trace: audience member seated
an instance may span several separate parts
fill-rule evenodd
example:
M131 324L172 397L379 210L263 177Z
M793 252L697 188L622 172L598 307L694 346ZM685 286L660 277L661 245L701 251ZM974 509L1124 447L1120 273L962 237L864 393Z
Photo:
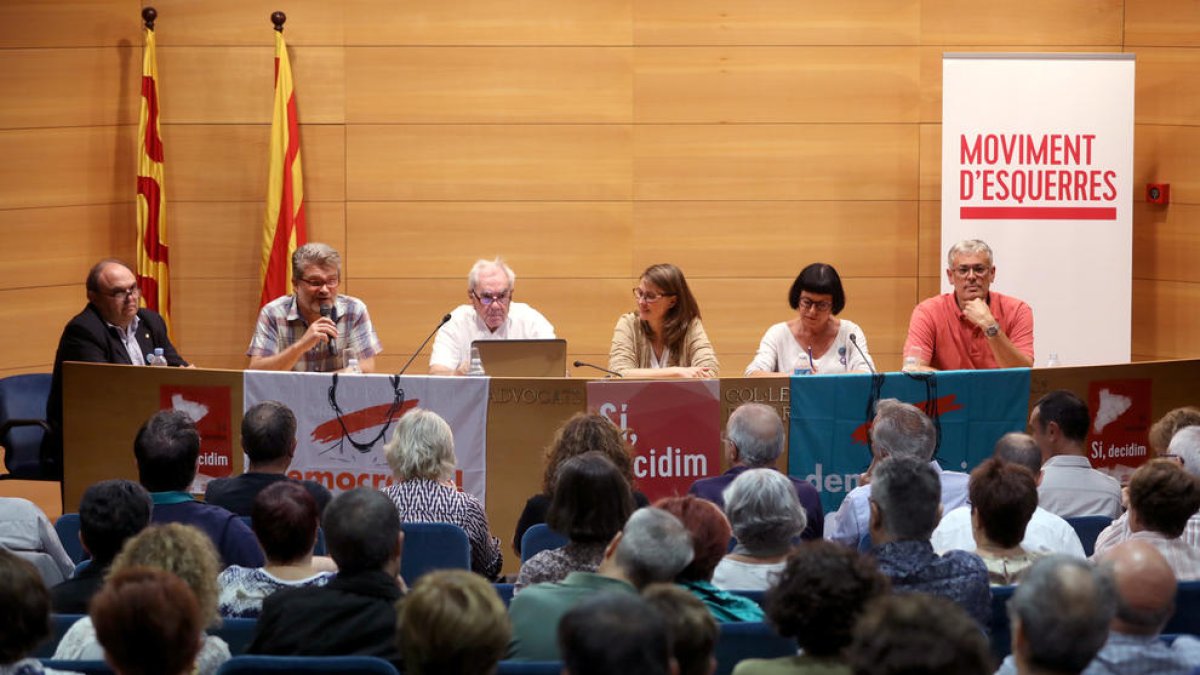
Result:
M235 565L260 568L265 561L253 532L238 516L221 507L194 500L188 490L194 479L201 445L200 436L192 420L184 412L165 410L154 414L140 428L133 444L140 482L150 492L153 502L152 523L179 523L195 526L211 538L224 565Z
M1170 410L1151 426L1149 434L1150 449L1154 455L1159 457L1175 453L1170 448L1170 444L1179 431L1190 426L1200 426L1200 408L1193 406L1185 406Z
M1110 623L1116 614L1117 600L1112 576L1109 571L1068 556L1054 555L1037 560L1015 591L1007 606L1012 630L1012 654L1005 659L997 675L1051 673L1082 674L1108 639Z
M884 574L890 578L895 591L905 593L919 592L942 596L958 604L975 620L979 627L986 630L990 622L991 600L987 568L976 554L960 551L951 551L941 556L935 553L929 539L940 515L940 485L936 471L924 460L908 456L892 456L882 461L875 470L870 507L870 533L873 544L872 552Z
M498 578L503 563L499 540L491 535L483 506L475 496L459 491L454 482L456 461L452 431L448 424L436 413L415 407L401 417L391 439L384 447L386 458L397 482L383 490L398 512L401 522L441 522L457 525L465 531L471 544L471 569L493 581Z
M396 603L403 594L398 578L403 540L400 520L393 504L383 493L367 488L360 488L339 494L331 501L324 514L326 545L339 570L338 575L326 585L282 589L264 599L256 635L246 651L252 654L310 656L360 655L381 657L402 668L402 659L396 643Z
M916 593L881 597L872 602L856 625L853 640L847 652L854 675L990 675L994 670L988 642L959 606L941 597Z
M198 603L188 586L176 576L165 571L142 567L124 569L110 578L92 604L91 615L97 638L104 650L107 661L118 675L184 675L192 673L201 645L205 621Z
M616 325L611 342L608 369L626 378L713 378L719 375L719 361L702 325L699 306L687 283L682 271L673 264L656 264L646 268L633 292L636 302L636 311L620 316Z
M780 635L795 638L802 651L801 655L772 659L747 659L735 666L734 675L846 675L850 673L847 650L852 640L854 626L869 602L888 593L891 585L872 559L846 547L829 542L812 542L798 548L788 560L777 584L767 592L765 602L768 619Z
M641 594L644 600L659 611L665 622L671 646L672 656L678 665L678 675L712 675L718 666L715 656L716 643L719 637L719 626L705 605L691 593L676 585L662 583L649 585Z
M1064 518L1099 515L1115 518L1121 513L1121 493L1119 481L1091 467L1085 444L1090 421L1087 404L1072 392L1058 389L1043 396L1035 405L1029 419L1029 430L1042 452L1043 462L1039 489L1039 504L1044 508Z
M667 626L659 611L635 594L602 593L579 604L564 615L558 626L558 638L563 656L565 675L611 675L618 673L633 675L667 675L679 672L672 656Z
M1131 479L1129 489L1129 510L1121 520L1115 521L1098 537L1094 555L1099 557L1122 541L1144 540L1159 550L1169 563L1179 581L1200 581L1200 550L1184 541L1183 535L1189 521L1200 508L1200 479L1184 470L1177 462L1167 459L1152 459L1137 469Z
M241 426L241 445L250 463L244 474L230 478L216 479L206 484L205 501L224 508L241 516L250 516L256 496L268 486L281 482L296 482L310 492L316 501L319 512L323 512L331 497L329 490L314 481L299 481L285 475L293 459L296 446L296 420L292 411L285 405L277 401L268 400L256 404L244 413Z
M75 566L64 548L47 516L34 504L26 499L0 497L0 548L6 549L35 565L42 577L44 585L51 586L71 577Z
M490 675L505 654L511 637L511 629L505 607L494 587L480 576L465 570L440 570L423 575L400 603L397 624L397 637L408 675Z
M593 451L567 460L560 465L559 476L547 518L547 524L570 540L564 547L539 552L522 564L514 589L517 594L527 586L539 583L560 581L573 571L595 572L602 560L606 546L622 528L635 508L629 485L617 467L602 453Z
M770 406L759 403L745 403L734 410L727 420L725 434L726 455L731 468L721 475L697 480L690 487L688 493L713 502L724 510L725 504L723 493L740 474L752 469L771 469L786 447L785 429L778 412ZM804 540L819 539L824 535L824 513L817 490L806 480L788 477L807 516L807 524L801 536Z
M259 569L233 565L222 571L218 579L220 587L219 612L223 618L257 618L261 612L264 598L281 589L327 585L334 576L332 572L321 571L313 567L313 554L319 522L318 503L305 488L293 482L278 482L261 491L255 499L251 516L253 529L265 554L267 564Z
M676 517L660 509L648 507L634 511L621 532L616 535L605 550L604 557L596 572L572 572L561 582L539 584L529 587L511 601L509 611L513 632L513 640L509 652L510 658L518 660L557 660L561 658L556 636L560 619L573 607L585 599L600 594L621 594L636 595L638 590L653 582L669 582L692 560L693 550L688 531Z
M146 567L172 573L188 585L199 607L202 619L199 623L202 644L195 660L195 675L213 675L231 655L227 644L219 637L201 634L206 626L219 622L217 611L217 575L220 569L217 555L210 540L195 527L174 523L152 525L128 541L111 565L109 579L114 578L124 570ZM52 658L63 660L101 660L106 656L97 636L93 620L89 615L74 623L60 642Z
M1077 532L1065 519L1038 506L1025 529L1025 534L1019 545L1027 551L1045 553L1061 553L1083 559L1086 555ZM965 505L944 514L933 534L931 541L936 552L943 553L949 550L975 550L977 545L974 535L973 514L970 505ZM1010 432L1001 437L994 447L993 458L1025 467L1036 477L1040 474L1042 461L1041 452L1033 438L1026 433Z
M971 472L969 493L971 502L975 554L981 558L987 567L991 585L1011 585L1017 583L1034 561L1046 554L1036 551L1029 551L1021 545L1027 525L1037 506L1037 488L1035 476L1022 466L990 458Z
M873 488L869 481L874 467L885 458L892 456L914 457L926 463L936 472L940 485L941 503L945 512L963 505L967 502L968 475L960 472L944 471L934 458L938 436L934 423L926 414L914 406L894 399L883 399L877 403L875 416L869 431L873 459L862 483L847 494L837 512L826 517L824 538L857 548L869 531L870 503Z
M79 511L81 544L91 557L90 563L74 577L51 588L53 612L65 614L86 614L90 600L101 587L113 560L125 542L148 526L151 514L151 497L141 485L129 480L108 480L91 485L85 491L80 502Z
M608 417L594 413L577 413L560 426L546 453L542 492L529 498L518 520L512 544L516 555L521 556L521 541L526 531L534 525L544 523L552 499L560 465L572 457L588 452L597 451L606 455L617 467L632 489L634 481L630 448L623 437L622 433ZM641 492L634 490L633 495L637 509L648 505L649 501Z
M773 584L806 524L806 514L796 496L790 481L786 476L772 469L753 469L739 475L726 490L725 511L737 541L736 548L719 562L714 572L712 582L718 588L729 590L765 590Z
M61 671L44 668L38 660L26 657L42 642L50 636L50 597L40 573L33 565L5 549L0 547L0 605L4 611L3 628L0 632L0 673L17 675L66 674Z
M764 618L761 607L751 599L717 588L712 582L715 569L726 553L732 533L731 527L723 512L713 503L693 496L660 499L655 505L678 518L691 535L694 554L691 562L676 575L675 581L694 594L709 607L718 622L762 622Z

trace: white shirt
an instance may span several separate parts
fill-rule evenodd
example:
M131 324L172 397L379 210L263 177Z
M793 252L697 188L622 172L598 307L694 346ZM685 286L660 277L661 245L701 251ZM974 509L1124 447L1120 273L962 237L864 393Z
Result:
M1024 538L1021 543L1022 548L1031 552L1042 552L1059 553L1082 559L1086 557L1084 549L1076 532L1066 520L1038 506L1027 525ZM963 506L944 514L931 538L931 542L936 552L940 554L950 550L974 551L977 547L973 535L970 506Z
M1127 541L1143 540L1154 546L1165 558L1175 574L1177 581L1182 582L1200 580L1200 550L1190 546L1181 538L1169 538L1161 533L1143 530L1130 534Z
M1104 473L1093 469L1086 457L1075 455L1057 455L1045 461L1042 466L1042 477L1038 488L1039 506L1064 518L1079 516L1100 515L1115 519L1121 512L1121 489L1118 481Z
M46 515L32 502L23 498L3 497L0 501L0 547L15 552L47 554L53 562L53 568L57 575L49 574L51 570L38 567L49 586L70 578L74 570L75 565L65 550L56 532Z
M99 642L90 616L84 616L77 621L67 630L52 656L53 660L101 660L105 658L103 648ZM194 675L215 675L223 663L231 658L229 647L222 638L212 635L204 635L200 651L197 655L193 671Z
M1094 548L1094 555L1098 556L1128 539L1132 533L1129 528L1127 511L1114 521L1098 535ZM1200 550L1200 511L1191 516L1187 522L1182 538L1189 546Z
M713 585L723 590L766 590L775 584L786 565L786 561L774 563L756 564L733 560L726 556L720 561L715 569L712 581Z
M554 328L542 314L525 303L513 302L510 307L506 321L494 331L490 331L480 318L472 305L466 304L456 307L451 313L451 320L440 328L434 341L430 359L430 366L440 366L453 370L469 361L472 341L481 340L532 339L555 339Z
M869 502L871 484L857 487L847 494L837 512L826 516L824 527L824 538L853 547L860 547L862 541L869 533L869 521L870 511ZM929 464L937 471L941 484L941 501L944 513L965 504L968 497L969 474L943 470L935 460Z
M746 376L755 371L792 373L795 368L811 369L807 353L796 340L785 321L770 327L763 336L754 359L745 370ZM868 372L875 366L870 357L865 336L858 325L846 319L840 319L839 331L829 349L818 358L814 358L816 374L856 372ZM853 334L862 353L850 343L848 337Z

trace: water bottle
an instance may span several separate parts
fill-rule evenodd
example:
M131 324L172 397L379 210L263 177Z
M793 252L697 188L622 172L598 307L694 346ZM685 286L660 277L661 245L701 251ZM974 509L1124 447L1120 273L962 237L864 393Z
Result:
M352 349L347 349L343 351L346 358L346 366L345 371L349 373L362 373L356 351Z
M1049 354L1049 357L1046 363L1046 367L1057 367L1061 365L1061 363L1058 354L1053 352Z
M148 365L155 367L166 367L168 363L164 355L164 348L155 348L152 354L148 355L146 358Z
M486 373L483 367L480 354L477 347L472 347L470 354L470 364L468 372L468 376L484 376Z

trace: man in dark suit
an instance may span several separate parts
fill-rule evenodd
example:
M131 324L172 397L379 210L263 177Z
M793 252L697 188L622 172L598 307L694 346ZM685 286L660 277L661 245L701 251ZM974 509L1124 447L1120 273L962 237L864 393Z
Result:
M42 448L43 472L50 477L61 477L63 445L62 363L66 361L146 365L146 357L161 347L169 366L189 366L177 352L169 338L164 320L158 313L148 309L139 309L140 292L133 271L120 260L109 258L100 261L90 269L86 282L88 305L69 321L63 331L56 354L47 411L47 420L51 428L45 437Z

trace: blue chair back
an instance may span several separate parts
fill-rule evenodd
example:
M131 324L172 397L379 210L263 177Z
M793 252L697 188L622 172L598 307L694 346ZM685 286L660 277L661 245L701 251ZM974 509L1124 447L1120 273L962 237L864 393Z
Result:
M274 656L242 655L235 656L223 664L218 671L218 675L253 675L261 673L302 673L336 675L399 675L399 671L389 662L381 658L369 656L344 656L328 657L306 656Z
M522 564L541 551L559 548L566 545L568 541L567 537L553 530L547 524L541 523L529 527L522 537L521 546Z
M66 552L73 562L77 565L88 558L79 538L79 534L81 526L79 515L75 513L64 513L54 522L54 528Z
M1111 523L1112 519L1106 516L1079 516L1065 519L1072 527L1078 535L1086 555L1090 557L1094 551L1095 543L1100 533Z
M495 583L493 586L506 607L510 604L514 594L515 585L511 583Z
M0 443L5 449L4 463L12 478L30 479L42 477L40 453L43 438L49 427L46 421L46 411L51 382L51 374L45 373L15 375L0 379Z
M227 643L231 654L235 656L243 654L253 639L257 624L257 619L251 618L224 618L220 626L209 630L210 634L217 636Z
M103 660L95 661L79 660L81 661L63 660L41 659L41 662L44 668L60 671L80 673L84 675L113 675L114 672L108 664Z
M410 587L425 573L440 569L471 569L471 548L466 532L459 526L446 523L414 523L402 524L405 539L401 563L401 576Z
M317 531L317 536L313 551L314 555L323 556L327 555L327 549L323 529L319 525ZM251 516L239 516L246 526L253 531L252 520Z
M48 659L54 654L60 641L71 626L86 615L78 614L51 614L51 636L34 650L31 656L40 659Z
M991 629L990 640L992 652L998 663L1011 652L1011 629L1007 609L1007 604L1016 587L1008 584L1008 586L995 586L991 588L992 593L991 614Z
M769 624L758 622L743 622L739 623L719 623L719 634L716 647L717 675L729 675L738 662L750 658L775 658L796 655L798 648L796 642L790 638L779 636Z
M1187 581L1178 583L1175 601L1175 612L1162 632L1168 634L1179 634L1200 635L1200 581Z
M563 671L563 661L509 661L499 661L496 675L557 675Z

